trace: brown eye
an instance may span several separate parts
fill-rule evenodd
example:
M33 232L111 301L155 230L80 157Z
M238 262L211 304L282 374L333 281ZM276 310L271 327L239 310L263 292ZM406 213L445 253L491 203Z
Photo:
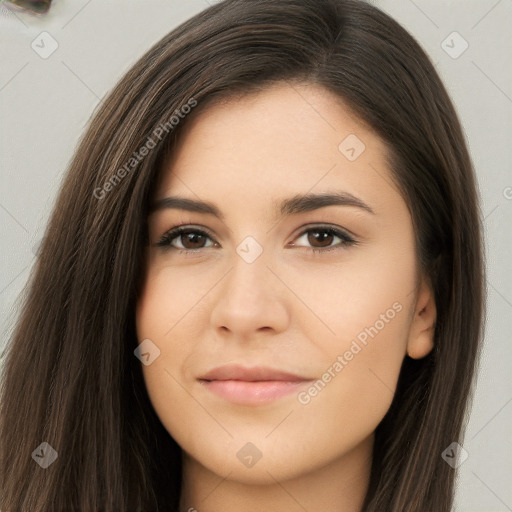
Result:
M204 231L190 227L186 228L180 226L170 230L163 235L160 241L156 243L156 246L164 248L165 250L174 249L188 251L188 250L192 251L200 249L207 248L218 245L209 234ZM206 244L209 240L214 242L206 246Z
M312 230L308 232L307 238L309 243L313 246L322 247L326 247L330 246L334 238L334 236L332 232L325 230Z
M187 232L183 232L179 237L181 243L185 249L195 249L202 248L207 238L203 235L196 232L191 231Z
M323 226L308 229L299 236L297 240L307 242L304 244L293 243L294 246L304 246L313 251L320 252L325 252L334 249L342 249L357 243L355 240L346 233L337 228L330 226L321 227Z

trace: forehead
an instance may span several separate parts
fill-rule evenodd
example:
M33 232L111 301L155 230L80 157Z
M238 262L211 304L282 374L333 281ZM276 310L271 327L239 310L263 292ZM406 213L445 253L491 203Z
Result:
M172 153L163 168L155 196L159 199L171 194L199 198L229 198L232 205L244 206L244 201L259 200L276 205L278 199L308 192L323 192L330 189L343 190L356 196L364 195L377 204L397 199L398 192L387 168L387 148L381 139L352 113L338 96L317 85L283 83L271 87L263 91L211 105L202 112L200 103L193 118L186 124Z

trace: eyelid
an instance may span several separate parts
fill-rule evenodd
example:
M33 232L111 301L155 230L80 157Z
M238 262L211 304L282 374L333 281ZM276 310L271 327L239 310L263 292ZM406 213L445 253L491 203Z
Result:
M293 241L310 231L316 230L333 231L335 234L335 236L343 235L347 239L349 239L356 242L358 237L349 230L340 226L332 224L320 223L313 223L301 227L299 232L293 236Z
M359 243L358 239L350 235L343 229L338 227L322 225L317 225L308 227L302 231L299 235L295 236L294 241L306 236L308 236L308 233L317 231L324 232L328 232L332 236L337 237L340 241L333 245L316 247L309 245L302 245L290 242L288 245L292 247L299 247L306 251L309 255L316 256L326 255L332 251L345 251L351 247L358 245Z
M166 239L173 239L177 237L182 233L188 231L195 232L206 235L207 237L211 239L214 244L218 244L218 242L212 232L212 231L205 227L200 225L186 223L178 224L167 230L161 235L159 240L153 244L154 246L164 248L162 249L167 249L171 248L183 251L196 251L199 249L186 249L176 248L165 242Z

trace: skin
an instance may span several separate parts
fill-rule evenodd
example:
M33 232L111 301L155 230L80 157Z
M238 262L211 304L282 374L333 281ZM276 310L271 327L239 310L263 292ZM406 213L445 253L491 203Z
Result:
M184 450L181 509L202 511L360 511L368 484L375 430L391 404L404 356L420 358L431 352L436 311L431 288L418 269L411 215L386 166L386 148L380 138L351 114L341 100L316 84L282 84L208 108L188 124L176 152L164 166L154 199L177 196L214 203L224 216L222 221L213 215L168 208L155 211L148 219L150 243L145 264L145 284L137 305L136 320L139 341L149 338L161 353L143 372L150 400L163 425ZM331 368L331 379L314 397L307 393L311 383L302 389L311 400L301 403L295 392L263 405L237 405L215 395L196 380L205 372L226 363L269 366L317 381ZM275 204L297 194L329 192L335 190L348 192L368 204L374 214L356 206L334 205L296 214L281 215ZM187 237L177 235L170 250L155 245L168 230L182 223L209 230L213 236L191 243ZM357 336L394 306L400 310L348 361L344 356ZM349 161L337 146L350 134L355 134L367 147L354 161ZM250 235L264 251L250 264L236 252L237 246ZM250 441L263 456L250 468L243 464L236 454ZM313 229L324 224L349 232L358 243L342 246L341 239ZM347 364L337 373L332 366L340 355ZM182 247L197 249L188 255L177 252ZM313 253L311 248L336 247L329 251Z

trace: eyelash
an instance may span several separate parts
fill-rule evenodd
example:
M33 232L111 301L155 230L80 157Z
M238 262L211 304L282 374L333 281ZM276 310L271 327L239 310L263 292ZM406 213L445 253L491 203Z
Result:
M207 231L189 226L178 226L167 231L155 245L164 249L165 251L172 250L178 251L179 254L197 254L197 252L212 247L205 247L193 249L184 249L173 247L171 244L173 240L183 234L188 234L192 233L209 238L216 244L218 244L211 234ZM301 232L297 238L301 238L302 236L311 232L325 232L341 239L341 242L336 245L323 248L311 247L304 247L314 254L320 254L335 250L343 249L357 244L358 242L343 231L332 226L324 226L315 226ZM305 246L296 246L300 248Z

